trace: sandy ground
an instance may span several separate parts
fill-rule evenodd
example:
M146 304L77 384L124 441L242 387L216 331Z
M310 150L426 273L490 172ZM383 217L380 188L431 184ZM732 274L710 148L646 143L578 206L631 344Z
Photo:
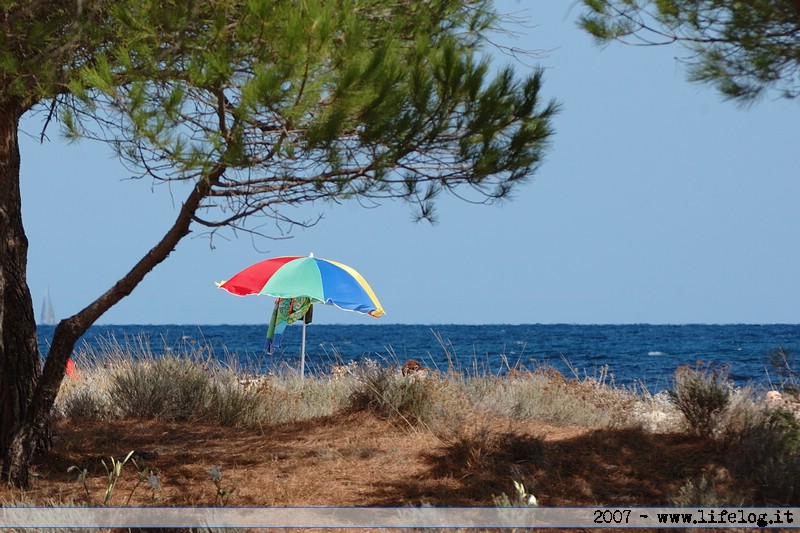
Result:
M544 506L667 506L682 484L703 474L715 476L718 454L708 443L684 434L655 434L635 429L600 429L554 426L541 422L477 417L454 434L439 436L428 429L413 428L363 411L275 427L249 429L149 421L59 422L54 431L54 450L36 460L30 489L24 493L7 486L2 489L3 501L55 505L101 505L109 482L107 467L111 467L111 458L122 459L131 451L135 451L108 500L109 505L206 506L288 506L311 505L354 506L454 506L493 505L493 495L514 494L514 481L520 481ZM77 479L85 468L85 483Z

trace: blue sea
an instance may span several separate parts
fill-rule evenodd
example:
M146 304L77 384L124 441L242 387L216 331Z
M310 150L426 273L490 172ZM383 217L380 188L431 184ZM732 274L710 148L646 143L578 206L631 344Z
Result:
M669 387L674 370L683 365L695 365L699 361L712 366L726 366L736 385L766 385L779 383L781 378L770 363L770 354L780 347L794 356L800 356L800 325L568 325L392 325L335 325L309 324L306 331L306 370L310 373L327 371L331 365L369 358L387 364L403 364L409 357L418 360L425 366L445 371L451 368L471 374L505 374L510 367L533 369L542 364L551 365L569 377L602 376L606 366L608 378L617 386L635 386L655 392ZM97 347L110 339L122 344L146 342L153 354L179 353L204 347L205 353L246 371L265 372L286 365L298 367L303 327L296 324L285 329L280 349L271 355L265 353L266 325L133 325L92 327L75 348ZM54 326L38 326L40 349L45 356Z

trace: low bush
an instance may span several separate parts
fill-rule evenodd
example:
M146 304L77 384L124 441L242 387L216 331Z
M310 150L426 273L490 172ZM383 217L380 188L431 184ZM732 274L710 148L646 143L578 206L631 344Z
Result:
M228 426L249 425L260 422L262 418L261 401L256 391L243 387L235 376L230 375L223 379L217 379L214 383L212 397L207 408L209 416L221 425Z
M751 412L740 430L728 436L728 466L734 476L754 488L756 502L786 505L800 505L800 424L793 412L787 409L762 408Z
M106 400L100 395L87 388L80 388L67 395L63 401L63 406L60 414L68 418L88 420L97 420L105 418L111 414L111 410Z
M124 417L137 418L151 418L174 421L196 420L206 417L215 390L210 374L197 363L189 359L171 356L166 356L137 364L133 364L117 369L112 375L109 396L113 405Z
M670 399L685 417L691 432L699 436L710 437L721 427L724 420L724 412L731 402L732 388L726 368L711 368L699 362L696 367L682 366L676 370L673 380L672 387L668 392Z
M118 366L112 371L108 393L111 405L120 416L131 418L182 421L204 420L218 423L224 426L244 425L258 422L261 418L261 402L256 390L242 386L234 373L218 366L201 363L185 357L167 356Z
M434 414L434 398L436 386L436 379L419 379L414 376L403 376L396 369L374 365L365 365L356 376L356 383L353 391L350 396L349 405L352 410L370 410L381 416L399 418L411 425L425 424L432 421Z
M710 507L743 506L745 500L739 495L730 491L728 487L718 487L716 482L710 481L707 476L703 475L696 479L689 480L685 484L681 486L677 495L671 499L671 504L680 507Z

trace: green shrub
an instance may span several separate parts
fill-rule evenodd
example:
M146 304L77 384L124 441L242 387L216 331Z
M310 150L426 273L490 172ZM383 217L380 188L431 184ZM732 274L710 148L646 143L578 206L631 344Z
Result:
M516 495L515 493L511 498L504 492L497 496L492 497L495 507L521 507L530 506L537 507L538 505L536 497L532 494L529 494L523 484L515 480L513 480Z
M753 410L739 432L729 436L729 467L734 476L754 487L756 503L775 505L800 505L800 424L792 411L785 408Z
M213 386L210 374L199 364L189 359L170 356L128 365L118 368L113 375L109 395L113 405L124 417L139 418L154 418L176 421L196 420L205 416L213 396Z
M257 388L243 386L234 372L206 363L199 363L187 357L168 356L160 358L120 365L113 371L108 394L116 410L124 417L147 419L153 418L174 421L207 420L227 426L255 424L263 419L263 404Z
M88 388L81 388L66 396L63 402L63 416L68 418L88 420L96 420L105 418L111 413L108 404L100 395L95 393Z
M713 436L723 421L723 413L731 402L732 388L726 369L710 369L699 362L696 367L683 366L678 368L675 373L672 387L668 392L670 399L685 417L692 432L699 436Z
M431 423L434 413L434 396L436 385L434 380L424 379L418 379L412 376L403 376L393 368L368 365L360 370L357 383L349 399L349 407L356 410L370 410L382 416L389 417L398 417L412 425Z
M744 499L735 494L731 494L726 490L719 488L715 482L709 481L707 477L704 475L697 479L689 480L680 488L677 496L671 499L671 504L675 506L684 507L721 507L734 505L739 506L744 505Z

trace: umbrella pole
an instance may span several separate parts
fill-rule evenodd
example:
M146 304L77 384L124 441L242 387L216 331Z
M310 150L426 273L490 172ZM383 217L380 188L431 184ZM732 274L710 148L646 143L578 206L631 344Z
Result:
M306 324L303 320L302 335L301 351L300 374L302 380L304 376L305 351L306 339Z

